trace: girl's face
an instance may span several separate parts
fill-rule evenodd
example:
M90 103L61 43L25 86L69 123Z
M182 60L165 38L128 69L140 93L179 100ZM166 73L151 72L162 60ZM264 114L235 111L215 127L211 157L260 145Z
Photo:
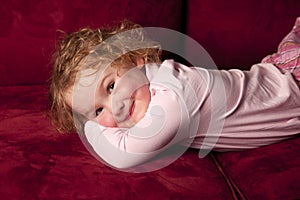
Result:
M139 121L144 115L147 110L150 100L149 82L145 75L139 67L137 67L133 64L128 64L118 67L109 67L100 75L98 80L94 81L97 84L77 84L72 93L72 99L68 98L66 99L73 100L71 108L90 119L94 119L101 125L108 127L122 127L127 128L131 127ZM91 80L87 81L83 82L91 82Z

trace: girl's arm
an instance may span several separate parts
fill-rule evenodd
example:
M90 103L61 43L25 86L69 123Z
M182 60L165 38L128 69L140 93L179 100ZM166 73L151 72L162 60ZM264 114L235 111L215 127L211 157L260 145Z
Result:
M148 110L143 118L134 126L130 128L108 128L100 125L93 121L88 121L85 125L85 135L88 142L96 154L103 160L110 165L117 168L127 168L139 165L147 161L161 152L171 145L177 143L188 136L189 131L187 131L189 120L187 110L179 97L172 91L163 87L157 87L149 105Z

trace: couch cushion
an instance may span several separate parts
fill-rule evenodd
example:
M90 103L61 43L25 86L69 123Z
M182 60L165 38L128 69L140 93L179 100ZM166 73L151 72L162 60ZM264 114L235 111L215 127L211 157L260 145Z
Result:
M1 2L0 13L1 11L0 42L0 85L43 84L49 77L49 71L51 70L50 59L57 39L60 35L58 29L66 32L75 31L82 27L98 27L121 21L125 18L129 19L144 26L159 26L179 30L181 29L181 0L166 1L156 0L152 1L146 0L119 0L109 1L105 0L91 1L78 0L70 2L69 0L56 0L34 1L32 0L26 1L21 0Z
M60 134L53 129L49 120L46 116L47 88L43 86L19 86L17 87L0 87L0 160L0 195L2 199L119 199L224 199L232 199L232 195L222 176L209 157L199 160L197 151L189 150L183 156L167 167L153 172L136 174L118 171L108 167L92 157L83 145L77 134Z
M276 52L277 46L282 39L292 28L296 19L299 15L300 5L300 1L287 0L267 1L261 2L246 0L248 1L232 0L234 1L212 0L192 0L187 2L187 19L186 30L187 34L199 42L209 53L219 68L234 68L247 69L252 65L260 62L262 58L271 53ZM188 46L186 51L189 51Z
M297 138L288 140L275 144L257 149L250 150L239 152L220 153L216 155L220 163L228 175L244 196L248 199L300 199L300 143L300 137L298 136Z

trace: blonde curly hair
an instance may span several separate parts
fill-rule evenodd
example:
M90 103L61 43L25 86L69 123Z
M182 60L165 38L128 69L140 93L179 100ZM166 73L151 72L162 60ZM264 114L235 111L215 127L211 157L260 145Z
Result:
M135 63L135 58L140 58L144 59L145 63L149 63L153 62L158 63L160 62L161 49L159 44L153 41L146 39L145 35L140 25L124 20L120 24L110 27L97 29L83 28L76 32L65 34L63 38L59 41L54 54L53 55L53 69L50 81L50 93L49 91L50 108L49 115L53 124L59 132L73 132L77 131L82 132L84 123L86 118L80 114L73 111L71 106L67 104L66 97L66 93L74 86L76 79L76 74L80 71L84 61L88 57L92 57L94 64L88 65L84 64L85 68L93 68L101 66L105 63L111 63L111 67L130 62ZM133 38L141 43L150 44L145 46L145 48L138 48L132 51L127 50L133 47L128 47L126 43L122 42L125 38L114 37L123 32L127 32L126 37ZM109 38L113 38L113 42L106 42ZM100 52L97 47L104 44Z

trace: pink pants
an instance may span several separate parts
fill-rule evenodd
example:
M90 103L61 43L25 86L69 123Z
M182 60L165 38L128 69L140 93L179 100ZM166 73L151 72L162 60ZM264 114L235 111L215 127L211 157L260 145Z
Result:
M262 63L271 63L278 67L283 73L291 73L294 77L300 87L300 17L298 17L294 26L292 30L281 42L278 47L278 49L277 53L275 53L266 57L262 60Z

